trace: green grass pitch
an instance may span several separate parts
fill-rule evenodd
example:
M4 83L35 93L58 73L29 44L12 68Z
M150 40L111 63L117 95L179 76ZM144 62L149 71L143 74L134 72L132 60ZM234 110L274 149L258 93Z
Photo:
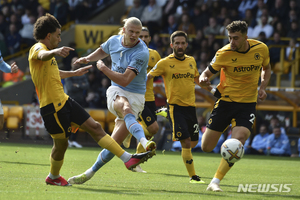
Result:
M82 185L74 185L70 187L62 187L46 185L45 180L50 168L49 157L51 150L51 146L47 145L30 145L20 144L0 143L0 199L6 200L47 199L70 199L74 200L79 199L93 200L100 199L121 199L134 199L151 200L155 199L166 200L182 199L186 200L195 199L209 199L213 200L218 199L251 199L255 200L266 199L300 199L300 158L256 156L245 155L243 159L236 164L221 182L222 193L207 192L206 188L214 174L219 164L220 158L220 154L206 153L193 153L194 161L196 172L207 184L190 184L188 175L179 152L157 151L157 155L144 164L140 166L149 173L135 173L127 170L121 160L115 157L112 161L99 170L95 176L89 181ZM61 175L67 179L72 176L83 172L90 167L95 161L101 148L90 147L86 147L82 149L68 149L65 157ZM289 184L291 192L237 192L239 184ZM129 152L133 153L134 149L130 149Z

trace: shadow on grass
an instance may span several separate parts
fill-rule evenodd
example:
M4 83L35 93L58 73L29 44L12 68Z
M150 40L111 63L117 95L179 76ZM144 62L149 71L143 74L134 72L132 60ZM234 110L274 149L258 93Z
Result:
M258 199L270 197L279 198L277 197L284 199L282 198L300 199L300 196L295 195L281 194L276 193L272 194L268 193L264 193L234 192L231 191L227 193L225 189L224 192L219 193L219 192L204 191L196 192L181 191L175 190L155 189L149 189L149 194L154 193L152 192L161 193L169 193L170 195L175 194L184 194L197 195L214 196L217 198L219 197L232 196L233 193L237 195L244 195L253 196L253 198L257 198ZM76 189L81 190L93 192L97 192L104 193L129 195L140 196L144 196L144 193L148 193L145 191L143 191L143 194L138 193L134 188L126 187L127 188L121 187L114 189L110 187L112 186L103 186L105 187L109 187L109 189L105 189L101 188L101 189L88 188L80 186L76 186ZM237 186L231 185L221 185L224 187L235 187Z
M0 163L16 164L27 165L33 165L46 166L50 166L50 164L41 164L33 163L19 162L4 161L0 161Z

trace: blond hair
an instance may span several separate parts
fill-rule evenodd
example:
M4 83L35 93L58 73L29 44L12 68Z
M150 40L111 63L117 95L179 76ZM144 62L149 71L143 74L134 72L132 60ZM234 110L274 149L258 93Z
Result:
M125 28L130 24L138 26L141 26L142 28L142 24L141 22L138 18L134 17L129 17L131 18L125 19L123 20L124 24L124 25L123 27L119 29L119 33L117 34L122 35L124 34L123 28Z

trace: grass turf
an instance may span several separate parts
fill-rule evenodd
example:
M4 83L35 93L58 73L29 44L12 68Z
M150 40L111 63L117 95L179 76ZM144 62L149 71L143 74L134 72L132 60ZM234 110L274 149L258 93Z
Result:
M152 199L160 199L164 200L171 199L252 199L300 199L300 185L299 176L300 158L253 156L245 155L244 158L233 167L221 182L222 193L207 192L206 188L214 174L219 164L220 158L220 154L206 153L193 153L194 161L196 172L207 184L191 184L186 170L179 152L164 152L158 151L157 155L141 166L147 173L134 173L126 169L124 165L120 159L115 158L96 173L94 177L83 185L74 185L70 187L62 187L46 185L45 180L50 168L49 157L51 150L51 146L47 145L33 145L0 143L0 199L16 200L35 199L70 199L74 200L79 199ZM64 164L61 171L61 175L67 179L72 176L80 174L93 165L101 149L86 147L82 149L68 149L65 157ZM238 184L290 184L291 192L237 192ZM134 149L130 149L129 152L133 153Z

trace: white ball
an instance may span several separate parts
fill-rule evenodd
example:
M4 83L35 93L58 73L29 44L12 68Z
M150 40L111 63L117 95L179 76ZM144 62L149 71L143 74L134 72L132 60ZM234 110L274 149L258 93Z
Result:
M244 149L243 145L239 140L232 138L227 140L222 144L221 149L221 155L226 161L230 163L234 163L238 161L243 157L244 153Z

